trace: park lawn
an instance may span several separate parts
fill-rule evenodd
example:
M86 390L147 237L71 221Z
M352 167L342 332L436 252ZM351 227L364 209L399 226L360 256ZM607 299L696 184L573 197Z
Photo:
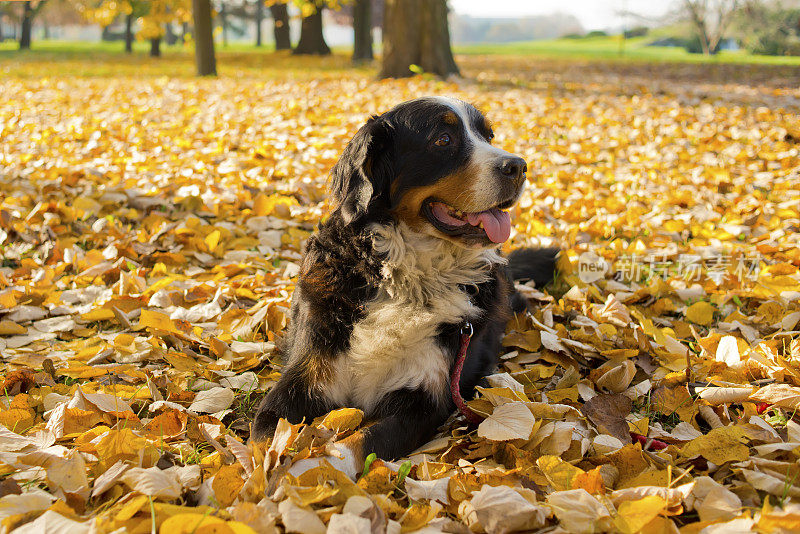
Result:
M426 526L447 531L551 528L643 532L794 528L800 485L797 456L800 385L800 219L797 70L790 66L629 62L505 55L459 55L463 78L441 81L428 76L376 81L374 65L353 70L343 52L328 58L298 58L283 54L222 51L219 78L195 79L189 51L168 51L161 59L96 50L46 51L0 52L0 385L0 440L3 525L43 532L46 524L81 533L92 522L96 532L277 532L276 527L319 533L330 523L357 528L394 521L407 533ZM476 103L494 124L495 144L525 158L530 169L527 190L513 211L514 235L504 247L557 246L563 249L556 281L546 288L524 288L532 311L509 322L498 373L470 404L489 418L475 429L454 416L431 443L409 458L369 463L356 484L325 462L300 474L300 468L329 457L331 440L349 437L364 415L350 408L304 425L283 425L271 449L245 445L255 406L280 375L279 338L284 330L303 244L331 206L327 175L356 129L371 115L422 95L449 95Z
M123 42L93 42L39 41L34 43L32 50L20 52L13 41L0 42L0 69L7 75L25 77L55 74L48 70L48 66L57 65L59 74L95 77L132 76L153 77L165 76L176 77L192 77L196 75L193 47L184 45L162 46L162 57L154 58L149 57L149 44L141 41L135 41L133 54L125 54ZM228 48L217 45L218 72L223 75L246 75L255 73L261 76L285 76L287 72L304 77L328 76L344 70L364 70L351 65L346 52L335 48L333 55L322 59L312 57L294 56L288 51L275 53L267 46L260 48L240 43L232 43Z
M482 44L464 44L453 47L456 54L474 55L529 56L556 59L604 60L618 62L693 63L776 65L800 66L800 56L768 56L752 54L746 51L723 51L713 56L690 53L679 47L647 46L655 37L640 37L623 40L620 36L600 36L591 38L538 40L521 42ZM34 42L33 53L38 57L45 57L55 60L65 58L78 58L87 53L115 56L124 54L122 42L80 42L50 40ZM217 43L217 51L223 56L227 53L252 53L261 54L272 50L269 43L260 48L245 42L233 41L227 47ZM188 54L192 53L190 46L178 45L168 46L161 44L164 56ZM0 54L17 52L16 42L8 40L0 44ZM135 54L149 54L149 42L134 41ZM352 51L347 47L334 47L334 52L344 56Z
M591 60L601 59L623 61L694 63L784 65L800 65L800 56L768 56L752 54L746 51L723 51L713 56L706 56L702 54L693 54L680 47L648 46L653 37L641 37L622 40L620 36L601 37L542 40L496 44L482 44L462 45L455 47L457 53L466 54L528 55L552 58L567 58Z

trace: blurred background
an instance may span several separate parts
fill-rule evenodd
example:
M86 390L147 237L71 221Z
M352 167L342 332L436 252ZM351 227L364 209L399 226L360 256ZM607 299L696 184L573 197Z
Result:
M800 0L564 0L557 2L508 0L292 0L285 2L272 0L33 0L0 2L0 50L8 52L19 49L47 50L82 49L149 54L154 57L190 49L198 42L197 67L201 74L215 73L215 51L291 50L293 54L327 55L333 51L351 55L354 62L367 62L381 56L380 75L398 77L428 72L445 76L460 72L450 50L465 54L531 54L593 58L620 56L634 59L700 61L710 57L720 61L800 64Z

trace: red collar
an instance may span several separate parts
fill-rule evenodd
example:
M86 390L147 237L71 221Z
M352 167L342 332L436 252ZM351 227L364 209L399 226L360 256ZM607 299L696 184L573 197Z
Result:
M461 329L461 335L460 348L450 378L450 387L452 399L459 410L465 417L468 422L475 424L480 423L484 418L479 415L469 408L460 393L460 380L463 367L470 341L473 334L473 328L470 322L466 320Z

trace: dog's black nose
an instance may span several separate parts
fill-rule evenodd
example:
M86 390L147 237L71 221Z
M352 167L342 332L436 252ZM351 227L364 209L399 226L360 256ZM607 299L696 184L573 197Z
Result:
M501 161L500 166L500 172L504 175L511 178L520 178L527 170L527 166L525 160L516 156L512 156Z

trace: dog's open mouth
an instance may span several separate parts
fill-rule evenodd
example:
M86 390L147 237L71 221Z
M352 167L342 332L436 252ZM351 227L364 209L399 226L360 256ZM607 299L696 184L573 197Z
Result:
M506 202L487 210L476 212L462 212L442 202L434 200L427 200L423 207L424 214L438 230L449 235L469 235L484 236L494 243L502 243L509 238L511 230L511 222L509 213L505 211L513 202Z

